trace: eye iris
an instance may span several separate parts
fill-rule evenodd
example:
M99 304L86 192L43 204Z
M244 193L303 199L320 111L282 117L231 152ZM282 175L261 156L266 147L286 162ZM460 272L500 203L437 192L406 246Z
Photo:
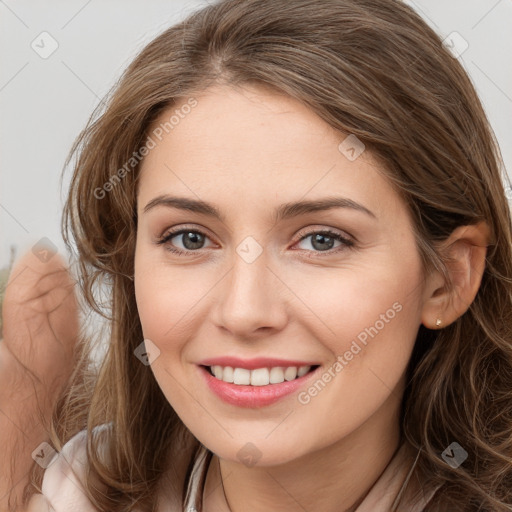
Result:
M194 232L187 232L182 234L183 246L184 244L185 248L191 250L200 248L204 241L204 237L200 233ZM188 244L192 244L191 246Z
M315 234L312 239L312 244L315 249L322 250L328 250L332 248L332 245L334 241L334 238L323 234ZM322 244L326 244L329 246L327 247L322 247ZM316 246L317 242L319 242L320 243L320 247ZM325 240L329 240L326 243Z
M185 249L192 251L200 248L204 245L205 237L202 233L195 231L183 231L174 235L175 236L180 235ZM312 239L312 246L317 250L321 252L330 251L333 247L334 242L338 239L336 236L331 236L330 233L317 233L309 235ZM171 234L168 239L172 237Z

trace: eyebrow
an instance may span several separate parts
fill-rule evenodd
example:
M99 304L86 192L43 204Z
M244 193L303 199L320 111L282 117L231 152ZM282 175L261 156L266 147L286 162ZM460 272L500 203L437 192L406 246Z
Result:
M375 214L364 206L348 198L340 197L327 197L322 199L291 202L282 204L275 210L274 215L275 221L285 220L309 213L328 210L335 208L349 208L363 213L375 219L377 218ZM160 195L151 200L144 208L143 214L158 206L162 206L170 208L175 208L205 215L219 220L224 223L226 219L214 205L201 200L165 195Z

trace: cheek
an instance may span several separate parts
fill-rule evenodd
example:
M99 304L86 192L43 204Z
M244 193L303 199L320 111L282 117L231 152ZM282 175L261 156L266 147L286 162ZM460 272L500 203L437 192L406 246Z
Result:
M161 350L168 350L176 348L177 344L185 342L192 327L191 322L197 318L197 312L202 306L208 292L214 284L198 276L198 271L191 266L184 267L179 270L156 262L140 253L135 262L135 290L137 306L144 336L155 342Z
M420 305L419 268L411 261L411 266L402 268L373 266L360 273L360 269L349 272L345 269L335 280L305 278L300 281L302 290L317 290L307 295L307 305L316 315L309 315L310 320L304 320L312 337L331 352L331 360L319 379L323 382L315 383L297 398L312 417L331 417L334 425L330 433L333 440L342 432L349 433L356 424L361 424L383 404L397 387L407 367L417 334L420 315Z
M295 319L299 318L312 334L312 338L318 340L332 353L332 357L345 354L351 366L368 365L396 367L398 372L406 365L415 340L420 321L421 311L420 262L412 258L400 265L392 264L388 261L375 262L371 265L327 271L310 271L302 273L299 279L288 275L288 282L296 283L293 288L300 301L295 301L301 311L295 311Z

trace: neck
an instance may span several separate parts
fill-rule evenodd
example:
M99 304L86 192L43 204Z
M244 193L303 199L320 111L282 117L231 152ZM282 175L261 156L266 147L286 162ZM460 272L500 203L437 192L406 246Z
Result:
M389 399L394 402L392 407L388 402L354 432L333 444L282 464L268 467L248 467L238 461L220 459L214 454L210 464L205 484L203 508L204 512L243 512L249 502L251 511L258 512L277 510L281 512L294 512L299 509L321 512L354 512L384 471L399 447L399 412L400 404L393 393Z

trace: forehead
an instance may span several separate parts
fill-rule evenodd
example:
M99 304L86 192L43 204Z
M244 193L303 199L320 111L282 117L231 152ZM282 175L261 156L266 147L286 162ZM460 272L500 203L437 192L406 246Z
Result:
M392 205L399 199L381 172L382 164L366 149L356 158L347 158L346 147L342 145L349 135L335 130L310 109L295 99L268 89L252 86L234 89L226 86L215 86L194 97L194 108L183 108L192 102L186 97L161 114L151 128L150 134L159 129L160 139L154 137L156 144L142 162L138 194L142 207L157 194L168 193L204 198L219 203L229 204L234 201L253 205L324 196L328 194L344 195L360 203L373 203L374 211L384 204Z

